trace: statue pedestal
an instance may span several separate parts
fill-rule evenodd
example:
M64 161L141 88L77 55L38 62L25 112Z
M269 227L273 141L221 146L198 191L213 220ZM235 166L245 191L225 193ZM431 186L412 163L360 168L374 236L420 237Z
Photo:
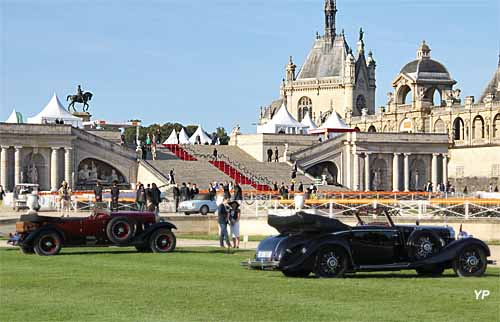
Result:
M90 113L86 112L75 112L71 114L73 115L80 118L84 122L89 122L91 118L92 115Z

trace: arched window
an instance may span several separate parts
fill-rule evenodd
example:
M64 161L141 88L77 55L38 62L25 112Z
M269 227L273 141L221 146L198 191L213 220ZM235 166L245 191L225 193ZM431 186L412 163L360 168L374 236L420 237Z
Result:
M458 117L454 120L453 125L453 139L456 140L463 140L465 139L464 128L464 121L459 117Z
M413 100L413 94L411 89L410 86L406 85L402 85L404 86L400 87L397 93L397 99L396 103L399 104L403 105L408 104L412 104Z
M368 128L368 132L377 132L375 127L376 126L372 125Z
M435 122L434 127L434 133L446 133L445 125L443 121L440 119L439 119Z
M298 120L299 122L302 121L305 116L309 112L312 117L312 100L308 97L303 97L299 99L298 106Z
M356 100L356 109L361 116L362 110L366 108L366 100L364 96L359 94Z
M500 114L498 114L494 117L492 126L492 136L495 138L500 138Z
M478 115L478 116L475 117L473 121L472 132L472 138L475 139L481 139L485 137L484 125L484 121L482 117Z

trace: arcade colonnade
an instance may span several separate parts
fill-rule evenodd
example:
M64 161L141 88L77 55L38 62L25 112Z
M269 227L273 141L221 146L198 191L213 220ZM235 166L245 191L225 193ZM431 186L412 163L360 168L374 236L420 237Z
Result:
M2 145L0 155L0 183L6 191L12 191L17 184L22 183L34 183L27 173L23 172L28 166L23 158L27 153L37 154L48 148L39 148L26 147L19 145L12 146ZM43 173L39 173L37 182L42 190L48 186L51 191L57 191L63 179L68 183L70 187L73 187L73 150L71 146L64 146L62 147L51 147L49 154L50 162L46 162L50 176L50 181L47 177L48 182L44 182ZM37 167L37 171L41 172L44 170ZM59 175L63 172L62 179ZM61 162L61 157L65 162ZM13 162L8 161L13 159ZM13 164L13 169L10 168ZM63 167L61 170L61 163ZM26 181L22 179L27 178Z
M449 161L448 154L444 153L421 154L417 153L386 153L385 159L389 158L393 160L390 165L392 168L392 178L386 176L385 181L389 184L391 189L383 189L386 190L391 190L395 192L403 191L408 192L411 190L417 190L424 189L424 185L428 181L432 182L433 190L437 192L437 187L439 183L448 184L448 163ZM357 191L366 191L379 190L374 184L375 173L381 170L374 167L371 161L381 156L380 153L366 152L352 152L353 162L353 180L352 184L346 184ZM422 178L418 179L418 171L410 171L410 157L417 156L422 160L431 159L430 175L428 177L422 172ZM347 178L351 177L348 166L347 168ZM359 166L363 162L363 169ZM384 178L379 179L384 180Z

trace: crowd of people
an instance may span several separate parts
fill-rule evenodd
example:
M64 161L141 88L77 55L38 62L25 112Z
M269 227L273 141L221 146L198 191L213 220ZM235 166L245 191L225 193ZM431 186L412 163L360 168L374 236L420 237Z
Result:
M152 160L157 160L157 148L161 143L161 132L159 128L152 134L147 132L145 140L138 145L136 151L137 160L147 160L150 154Z

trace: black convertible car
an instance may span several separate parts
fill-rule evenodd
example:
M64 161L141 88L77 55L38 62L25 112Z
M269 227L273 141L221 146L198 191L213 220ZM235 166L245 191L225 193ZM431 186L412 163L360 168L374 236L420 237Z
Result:
M452 227L438 227L414 225L395 225L387 211L384 215L387 222L366 223L356 214L358 225L353 227L331 218L299 212L292 216L268 216L268 223L279 231L280 235L267 238L260 243L254 259L244 263L252 268L271 269L279 269L288 277L306 277L312 272L319 277L340 277L347 273L362 271L391 271L407 269L415 269L419 275L436 276L441 275L446 268L453 268L458 276L464 277L484 275L488 263L494 263L486 258L491 255L488 246L480 240L474 238L461 231L455 240L455 233Z

